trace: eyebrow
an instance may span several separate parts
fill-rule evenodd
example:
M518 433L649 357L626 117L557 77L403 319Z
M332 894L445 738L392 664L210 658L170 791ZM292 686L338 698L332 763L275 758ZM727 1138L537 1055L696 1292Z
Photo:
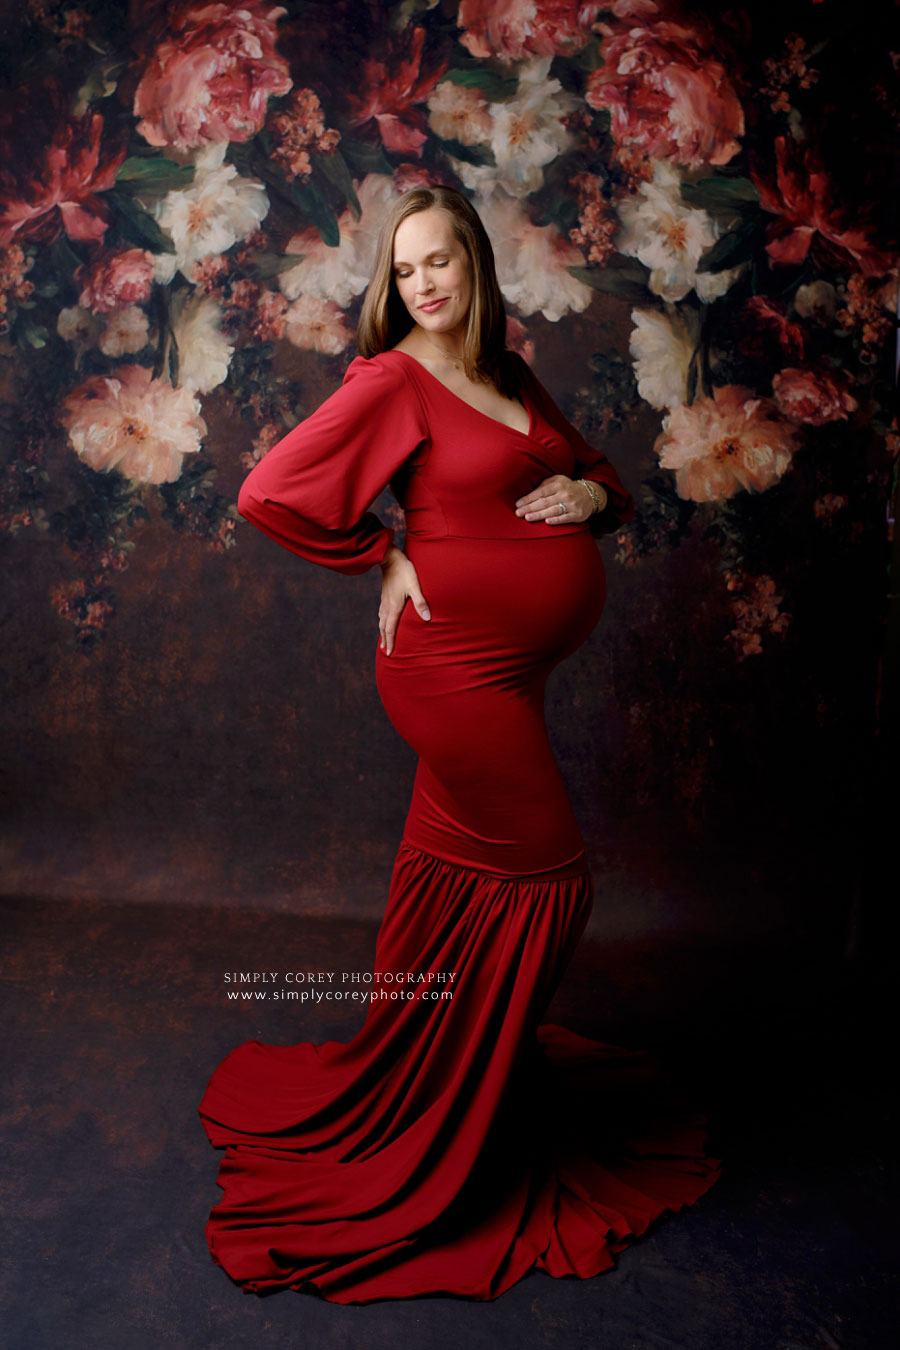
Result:
M439 255L450 252L449 248L441 248L433 251L426 255L425 262ZM401 260L398 260L393 263L393 267L410 266L410 264Z

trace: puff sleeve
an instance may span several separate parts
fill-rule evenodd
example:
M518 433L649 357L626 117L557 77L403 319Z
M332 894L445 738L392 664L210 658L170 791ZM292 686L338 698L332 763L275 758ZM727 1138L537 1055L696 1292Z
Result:
M528 387L540 413L570 444L574 452L577 466L576 477L588 478L604 487L608 497L607 505L602 511L587 518L592 535L601 535L615 530L632 519L635 509L634 499L624 486L612 464L605 455L590 445L577 429L565 417L550 395L521 356L521 364L526 372Z
M238 499L238 513L284 547L310 561L347 574L360 574L382 560L393 542L394 531L368 509L429 433L416 389L400 365L382 362L377 358L356 357L346 371L342 385L307 418L268 451L243 482Z

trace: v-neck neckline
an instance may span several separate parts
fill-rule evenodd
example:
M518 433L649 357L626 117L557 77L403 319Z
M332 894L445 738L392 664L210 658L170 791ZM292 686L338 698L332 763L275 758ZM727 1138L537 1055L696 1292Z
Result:
M534 409L521 395L519 401L528 416L528 430L523 432L487 414L454 392L415 357L401 349L393 348L387 351L404 357L411 362L433 382L443 389L448 396L472 411L475 415L512 434L528 440L534 440Z

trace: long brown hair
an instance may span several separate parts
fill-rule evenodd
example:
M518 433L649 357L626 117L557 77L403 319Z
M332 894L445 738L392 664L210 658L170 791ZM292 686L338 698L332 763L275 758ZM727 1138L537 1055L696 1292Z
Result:
M394 279L393 254L395 233L400 223L409 216L435 206L445 211L450 218L455 237L467 251L471 269L472 291L463 350L464 369L468 379L494 383L506 397L515 397L520 390L519 363L503 359L506 347L506 313L497 277L492 245L482 222L469 200L460 191L445 185L415 187L398 198L390 208L382 224L378 238L372 278L366 293L357 330L357 348L365 359L394 347L415 325L400 296Z

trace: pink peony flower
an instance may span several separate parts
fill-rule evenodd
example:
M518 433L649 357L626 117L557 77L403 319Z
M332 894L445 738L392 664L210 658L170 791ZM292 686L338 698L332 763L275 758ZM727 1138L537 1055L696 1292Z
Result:
M446 60L425 76L420 71L425 32L421 26L403 30L402 40L407 48L406 54L399 53L389 69L387 63L372 58L363 64L361 92L348 94L351 125L363 125L373 118L377 121L383 145L390 151L421 155L421 149L426 139L424 115L414 106L425 102L447 69Z
M107 209L98 195L112 188L126 152L123 141L103 145L103 118L98 112L57 124L35 153L18 135L15 126L3 127L0 148L0 248L29 239L51 244L63 233L75 241L100 240L107 229ZM30 126L29 134L41 128Z
M775 400L782 413L792 421L818 426L837 420L844 419L857 408L857 401L849 392L844 382L831 371L794 368L786 368L774 376L772 381Z
M180 476L184 456L198 451L207 429L196 396L187 389L173 387L167 379L153 379L150 369L137 365L120 366L112 376L90 376L63 400L61 420L68 432L71 445L82 460L97 471L117 470L132 481L143 483L172 482Z
M154 258L148 250L132 248L115 253L109 253L90 264L76 269L76 279L82 287L79 302L80 306L94 313L110 312L143 302L149 297L153 282Z
M187 150L209 143L246 142L263 128L269 97L285 95L293 86L287 61L275 52L277 21L287 11L282 7L271 7L262 0L242 0L239 6L217 3L182 3L168 18L169 34L152 53L135 93L133 112L140 119L138 130L151 145Z
M750 176L758 189L762 208L780 217L768 227L766 249L773 264L792 265L801 264L812 250L826 266L846 267L854 262L864 275L881 275L889 270L892 260L890 255L877 249L871 242L864 226L846 224L844 208L835 207L831 186L819 153L811 144L782 135L775 139L776 166L774 183L769 171L751 162Z
M595 3L586 3L582 0L462 0L457 11L457 25L465 31L459 41L472 55L480 59L496 58L506 63L535 56L572 55L586 45L591 35L591 26L602 5Z
M740 150L739 140L745 129L743 112L724 65L706 53L711 39L698 27L626 15L620 23L598 25L605 35L602 45L603 65L590 74L584 100L593 108L610 110L612 138L630 161L638 150L646 159L669 159L686 166L727 164Z
M797 431L789 422L781 420L772 400L757 397L749 389L731 385L714 389L713 396L673 407L663 420L663 428L654 445L662 466L675 470L677 491L682 498L697 501L716 501L731 497L741 489L762 492L779 480L789 466L796 446Z

